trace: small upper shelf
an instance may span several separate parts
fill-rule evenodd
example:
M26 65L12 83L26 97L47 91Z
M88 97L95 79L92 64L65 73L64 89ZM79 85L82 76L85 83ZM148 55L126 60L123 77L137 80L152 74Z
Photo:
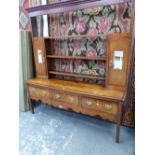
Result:
M70 39L79 40L86 38L86 39L95 40L93 39L99 37L103 40L106 40L106 36L102 34L99 34L95 35L78 35L70 36L72 35L68 36L58 36L44 37L44 39L48 39L59 40L66 40Z
M87 75L83 74L71 73L64 72L54 71L49 71L49 74L60 75L73 77L84 78L92 79L101 80L105 80L105 77L98 76L94 75Z
M78 59L85 60L97 60L106 61L106 58L104 57L91 57L77 56L65 56L51 55L47 55L47 58L51 58L62 59L76 59L80 60Z
M80 9L89 8L99 6L115 4L120 3L130 2L133 0L69 0L62 2L58 2L45 5L29 8L27 10L29 14L30 17L41 16L39 15L53 14L65 12L72 11Z

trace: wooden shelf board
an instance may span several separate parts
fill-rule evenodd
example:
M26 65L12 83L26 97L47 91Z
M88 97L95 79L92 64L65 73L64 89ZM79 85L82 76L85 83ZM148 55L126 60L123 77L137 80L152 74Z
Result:
M62 59L75 59L88 60L99 60L106 61L106 58L104 57L92 57L78 56L63 56L51 55L47 55L47 58L51 58Z
M106 36L103 34L98 34L96 35L82 35L68 36L56 36L44 37L44 39L48 39L59 40L69 40L67 39L81 40L82 38L86 38L91 40L91 38L97 37L101 37L102 40L106 40ZM93 38L92 40L94 40Z
M74 77L85 78L94 79L101 80L105 80L105 77L103 77L92 75L86 75L73 73L63 72L53 71L49 71L49 74L61 75Z

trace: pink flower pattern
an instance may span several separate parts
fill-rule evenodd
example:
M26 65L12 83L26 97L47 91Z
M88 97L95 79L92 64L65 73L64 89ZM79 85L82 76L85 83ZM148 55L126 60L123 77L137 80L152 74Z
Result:
M80 41L76 41L75 40L74 45L75 50L79 50L81 47L81 42Z
M86 24L84 20L75 19L74 23L75 31L78 33L83 33L84 32L86 28Z
M98 33L97 29L94 27L92 29L91 27L88 31L88 33L87 33L90 40L95 40L96 38L96 36Z
M108 32L108 30L110 27L110 20L108 18L102 17L104 18L101 18L98 28L99 29L99 33L104 33Z
M90 47L87 52L87 56L90 57L97 57L97 54L95 49L91 47Z

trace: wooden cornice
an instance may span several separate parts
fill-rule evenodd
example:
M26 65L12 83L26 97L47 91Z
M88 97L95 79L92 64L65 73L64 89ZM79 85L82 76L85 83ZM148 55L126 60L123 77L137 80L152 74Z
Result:
M116 4L121 3L130 2L133 0L68 0L68 1L52 3L50 4L38 6L26 9L30 17L33 17L41 15L49 14L53 14L65 12L72 11L85 8L89 8L97 6L106 5Z

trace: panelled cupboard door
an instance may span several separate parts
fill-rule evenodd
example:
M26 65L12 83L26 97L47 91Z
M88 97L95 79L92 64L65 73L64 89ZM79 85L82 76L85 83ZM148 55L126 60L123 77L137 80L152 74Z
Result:
M115 34L109 35L108 42L108 75L107 82L108 86L117 86L122 87L124 88L126 86L128 74L129 73L130 57L130 37L128 33L117 33Z
M36 76L39 78L48 78L47 66L46 57L45 48L44 39L42 38L36 37L38 38L33 38L33 42L34 56L35 62L36 72Z

